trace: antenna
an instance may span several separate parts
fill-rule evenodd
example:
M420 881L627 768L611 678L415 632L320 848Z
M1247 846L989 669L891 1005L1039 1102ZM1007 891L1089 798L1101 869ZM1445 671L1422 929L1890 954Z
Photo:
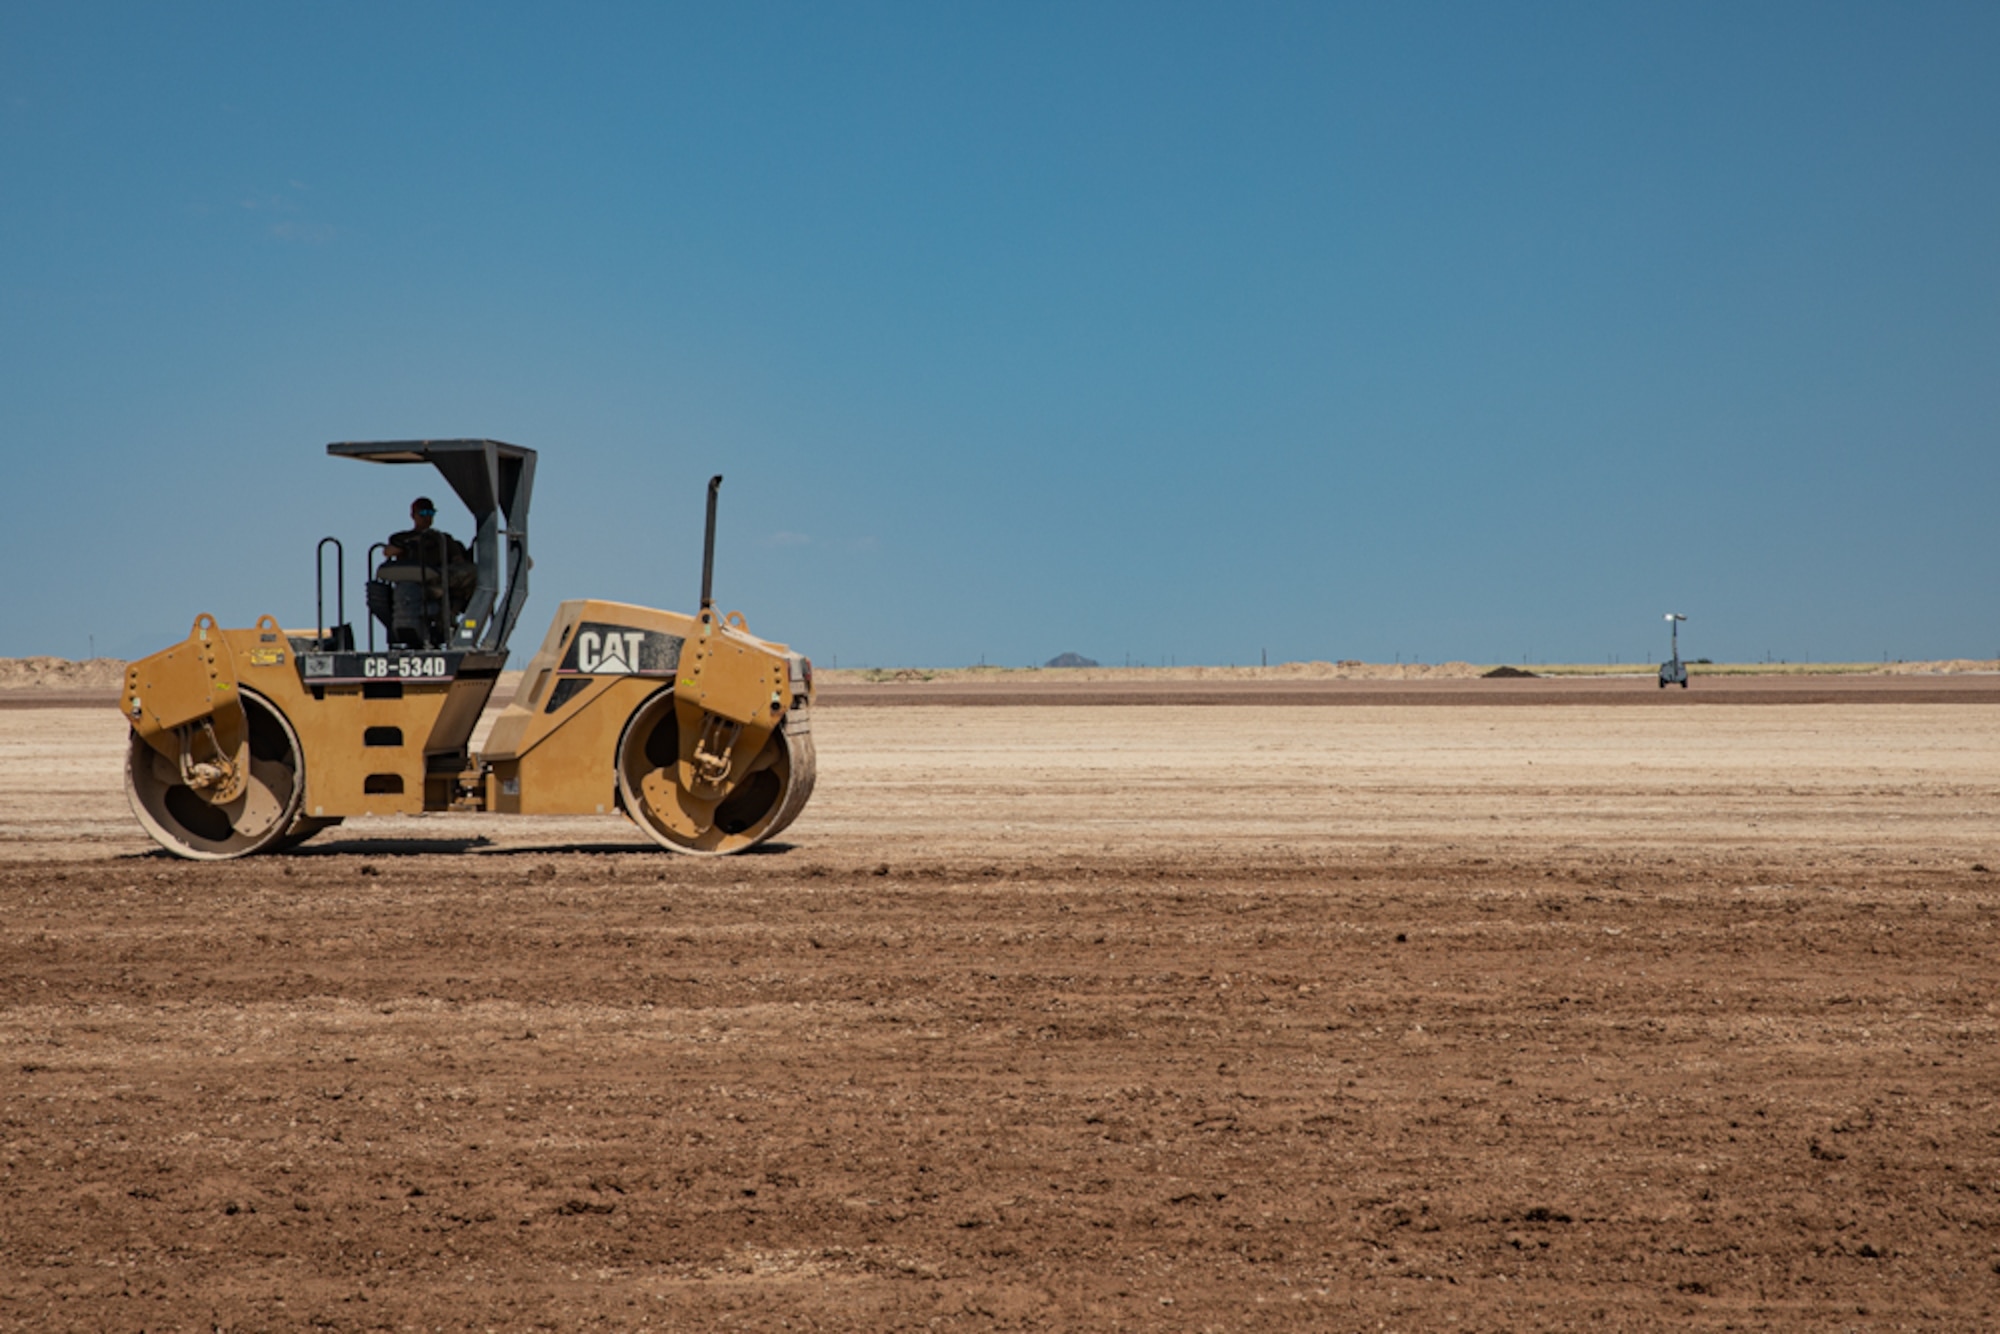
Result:
M700 608L705 612L712 608L712 582L718 491L723 479L722 475L713 475L708 486L701 595Z

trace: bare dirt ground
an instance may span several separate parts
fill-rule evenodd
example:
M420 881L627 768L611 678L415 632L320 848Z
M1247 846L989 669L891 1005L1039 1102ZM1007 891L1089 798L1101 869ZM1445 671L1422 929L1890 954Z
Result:
M1651 709L1596 703L1308 708L1205 704L824 707L816 719L822 785L783 848L715 863L668 857L616 820L356 820L289 856L202 867L151 854L118 790L123 726L109 709L0 709L0 1327L76 1329L317 1328L1995 1329L2000 1311L2000 706L1974 697Z

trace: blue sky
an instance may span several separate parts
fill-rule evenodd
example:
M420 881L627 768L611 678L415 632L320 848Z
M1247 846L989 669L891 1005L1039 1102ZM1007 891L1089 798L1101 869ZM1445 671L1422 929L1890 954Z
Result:
M2000 9L1989 4L613 5L49 5L0 0L0 561L0 654L142 654L183 635L194 613L311 623L313 542L333 532L356 551L390 531L431 476L325 458L328 440L490 435L540 449L526 650L564 596L603 596L687 610L698 596L702 482L725 473L717 599L826 664L1024 664L1074 649L1107 662L1323 659L1630 660L1665 656L1664 610L1688 612L1684 651L1724 660L2000 655L2000 451Z

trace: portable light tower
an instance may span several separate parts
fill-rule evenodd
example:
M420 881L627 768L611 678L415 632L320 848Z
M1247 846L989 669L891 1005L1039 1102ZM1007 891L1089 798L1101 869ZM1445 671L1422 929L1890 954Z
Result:
M1688 619L1684 614L1669 612L1663 617L1671 626L1672 650L1670 659L1660 665L1658 681L1660 689L1675 684L1687 689L1689 681L1685 664L1678 657L1678 624Z

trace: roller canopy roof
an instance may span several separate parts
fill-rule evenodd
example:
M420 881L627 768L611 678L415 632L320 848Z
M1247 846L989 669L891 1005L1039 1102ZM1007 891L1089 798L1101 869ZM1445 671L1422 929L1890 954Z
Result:
M430 463L435 466L465 505L480 520L498 509L508 517L510 527L523 527L527 498L522 478L532 478L535 450L499 441L479 439L331 443L326 447L329 455L390 464ZM517 498L522 512L516 512Z

